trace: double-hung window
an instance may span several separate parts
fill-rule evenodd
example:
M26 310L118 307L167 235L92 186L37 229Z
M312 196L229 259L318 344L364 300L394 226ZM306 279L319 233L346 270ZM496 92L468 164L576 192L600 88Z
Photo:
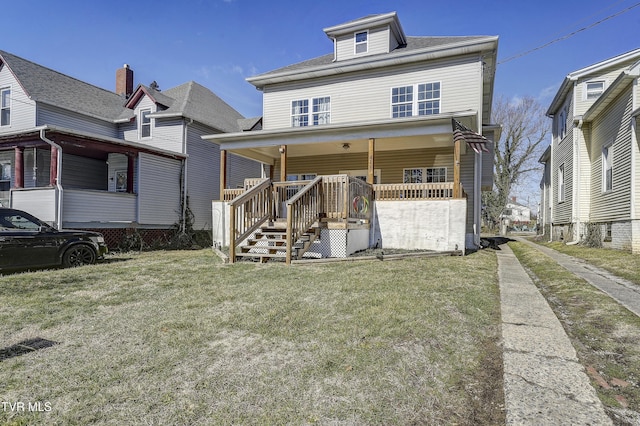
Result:
M354 54L368 53L368 31L365 31L356 33L355 34L354 38L355 40Z
M149 116L151 113L151 109L141 109L140 112L140 126L139 130L140 134L140 138L147 138L151 137L151 119Z
M330 97L325 97L296 100L292 101L291 106L291 127L305 127L311 125L320 125L329 124L331 121L331 106Z
M413 106L413 86L404 86L402 87L392 88L392 97L391 101L392 109L392 117L394 118L407 117L412 116Z
M2 88L0 91L0 126L6 126L10 125L11 109L11 102L10 98L11 96L11 92L10 88Z
M418 84L418 115L429 115L438 114L440 110L440 85L439 81L434 83Z
M330 97L312 98L313 120L313 125L330 124Z
M602 170L603 192L612 191L613 173L613 145L609 145L602 148Z
M597 81L591 81L586 83L586 99L590 100L594 100L598 98L604 91L605 82L602 80Z
M391 100L392 118L408 117L416 115L432 115L440 113L441 95L441 87L440 82L434 82L430 83L425 83L407 86L396 87L392 88L391 95Z

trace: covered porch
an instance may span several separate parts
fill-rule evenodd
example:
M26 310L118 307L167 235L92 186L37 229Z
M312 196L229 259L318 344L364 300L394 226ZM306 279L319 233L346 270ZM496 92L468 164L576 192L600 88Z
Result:
M48 126L43 126L17 134L5 135L0 138L0 162L3 168L3 180L0 184L0 201L3 206L27 211L59 228L85 228L120 227L139 222L139 199L137 191L140 178L140 156L147 154L159 155L181 161L184 156L166 152L158 152L152 148L114 138L105 137Z
M264 190L276 195L262 195L261 201L253 201L230 213L228 242L232 260L243 241L263 225L255 223L240 230L237 224L247 222L246 217L234 216L239 212L251 211L251 215L262 218L267 223L297 217L296 209L310 213L310 217L296 228L294 223L282 228L294 238L310 230L304 228L314 225L321 228L367 229L363 250L374 246L416 249L463 250L468 235L474 228L466 225L474 219L468 217L468 206L479 200L480 181L476 186L476 175L481 167L476 152L462 138L453 138L452 116L420 117L355 125L332 125L204 136L221 147L220 179L222 202L228 203L232 210L241 202L251 199L251 181L242 188L227 188L227 152L258 160L269 166L265 180L271 188ZM291 214L257 214L254 207L263 202L272 205L271 209L293 209ZM454 116L469 126L475 126L475 113L467 113ZM353 207L363 203L368 211L366 218L354 215ZM339 197L342 201L338 209L326 202ZM299 255L292 251L292 258L287 253L287 262ZM288 245L295 246L296 242L286 237Z

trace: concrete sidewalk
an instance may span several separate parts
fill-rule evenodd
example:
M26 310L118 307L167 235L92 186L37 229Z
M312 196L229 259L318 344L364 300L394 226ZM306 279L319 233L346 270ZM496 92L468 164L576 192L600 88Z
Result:
M501 300L506 421L507 425L564 425L611 425L612 421L605 413L603 407L582 366L578 361L576 353L559 321L509 247L505 243L497 253Z
M605 293L636 315L640 317L640 286L622 278L615 276L609 272L588 263L581 259L578 259L541 245L534 243L523 238L514 237L515 240L532 246L549 256L560 265Z

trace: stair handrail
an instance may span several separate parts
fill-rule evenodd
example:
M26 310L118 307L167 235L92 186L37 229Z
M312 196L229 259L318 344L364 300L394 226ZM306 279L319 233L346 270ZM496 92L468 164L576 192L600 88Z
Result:
M290 264L292 259L293 245L320 217L323 212L324 208L322 176L318 176L314 179L287 201L287 221L286 252L286 263Z
M230 236L229 259L232 264L235 260L236 247L264 223L271 218L272 210L272 183L270 179L266 179L229 202L230 214Z

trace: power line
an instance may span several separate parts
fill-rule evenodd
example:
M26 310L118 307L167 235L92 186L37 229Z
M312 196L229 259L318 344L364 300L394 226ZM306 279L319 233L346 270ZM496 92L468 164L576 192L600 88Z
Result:
M504 60L498 62L497 65L503 64L510 61L527 55L536 51L540 50L560 41L567 39L581 32L585 31L594 27L606 21L623 14L636 7L640 5L640 3L637 3L623 10L598 21L561 37L555 39L542 45L526 51L522 53L512 56Z

